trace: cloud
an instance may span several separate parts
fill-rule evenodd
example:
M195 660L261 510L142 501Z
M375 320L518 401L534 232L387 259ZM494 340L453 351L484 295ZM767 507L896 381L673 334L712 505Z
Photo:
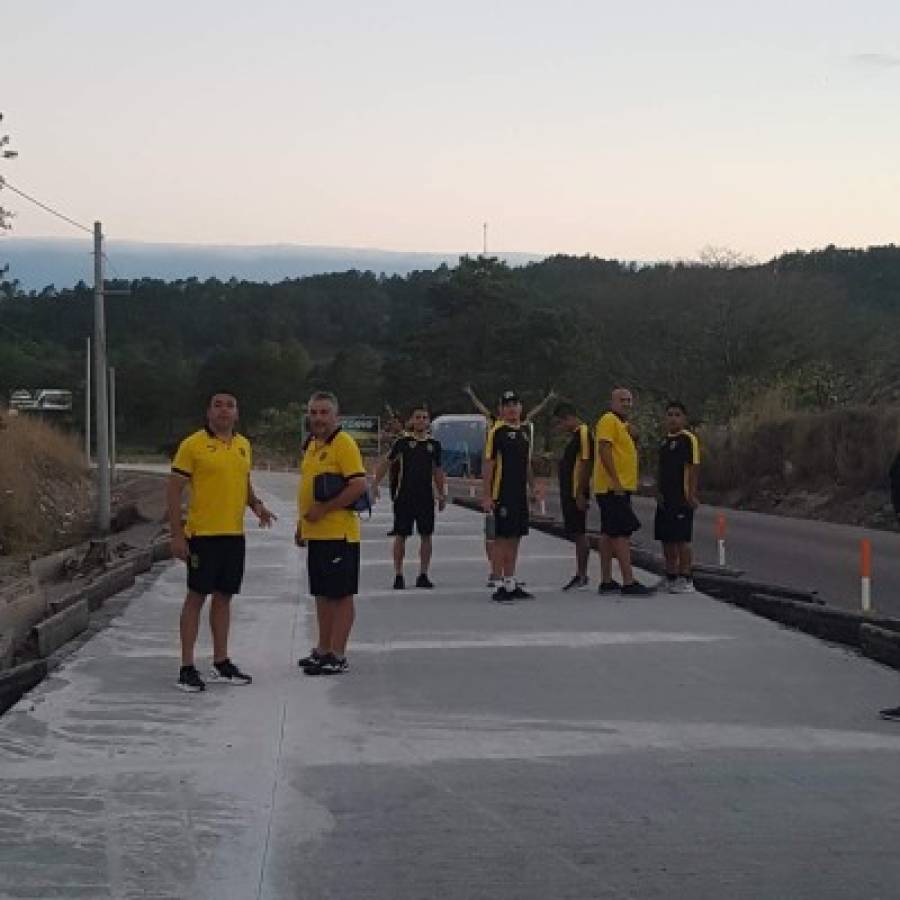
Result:
M900 55L896 54L876 53L861 53L850 55L850 61L856 64L872 68L895 68L900 67Z

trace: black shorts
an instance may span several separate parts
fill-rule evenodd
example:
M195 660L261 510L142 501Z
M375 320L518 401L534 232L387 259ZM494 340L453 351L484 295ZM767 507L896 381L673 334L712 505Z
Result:
M310 594L318 598L339 599L358 593L360 557L360 544L342 540L315 540L309 539L307 545L307 565Z
M243 535L224 535L220 536L196 536L188 539L188 567L187 584L190 591L205 596L214 592L230 596L239 593L243 579L245 560L245 540Z
M694 511L690 506L657 506L654 524L654 539L666 544L690 543L692 539L692 531Z
M496 501L494 510L495 538L516 538L526 536L529 531L529 509L527 498L517 498L511 501L502 498Z
M568 496L561 496L561 505L565 534L578 536L586 534L587 511L578 508L575 498Z
M629 493L622 494L604 493L596 496L601 518L601 533L611 538L630 537L633 533L641 528L641 523L633 511L631 504L631 497Z
M435 525L435 505L433 497L425 497L420 499L412 499L400 498L393 503L394 521L392 532L395 535L405 537L412 535L414 525L418 536L429 536L434 533Z

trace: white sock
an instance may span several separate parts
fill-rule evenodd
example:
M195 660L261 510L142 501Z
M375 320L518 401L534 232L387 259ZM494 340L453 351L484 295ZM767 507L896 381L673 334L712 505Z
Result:
M504 577L504 587L508 592L512 592L516 589L517 585L516 579L513 577Z

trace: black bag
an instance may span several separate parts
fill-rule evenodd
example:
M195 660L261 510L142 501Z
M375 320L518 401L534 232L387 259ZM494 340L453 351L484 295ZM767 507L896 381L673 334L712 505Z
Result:
M347 479L337 473L322 473L315 476L313 484L313 494L315 502L326 502L339 495L347 485ZM358 512L368 511L371 518L372 506L367 486L366 491L351 504L346 507L346 509Z

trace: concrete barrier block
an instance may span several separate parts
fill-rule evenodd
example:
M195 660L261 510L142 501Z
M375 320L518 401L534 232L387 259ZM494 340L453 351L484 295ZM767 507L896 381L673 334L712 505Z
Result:
M0 632L16 643L26 638L33 626L45 616L48 609L46 598L32 579L27 579L0 590Z
M88 603L83 599L52 616L35 626L34 635L38 653L44 659L74 637L86 630L89 623L89 614Z
M135 578L132 564L127 562L117 566L100 576L84 587L83 596L91 612L97 610L103 603L105 599L119 592L133 586Z
M39 660L15 667L7 671L0 673L0 714L4 713L12 706L26 693L42 681L46 676L48 670L46 661Z
M11 638L7 635L0 634L0 672L11 667L14 656L15 646Z
M171 544L169 537L155 540L151 548L153 562L158 562L172 559Z
M61 612L71 606L83 599L83 591L79 588L70 591L59 597L50 600L48 611L51 615Z
M860 626L860 648L866 656L893 667L900 669L900 632L871 624L865 623Z
M135 576L142 574L152 569L153 559L152 547L136 551L129 555L129 560L132 566L132 571Z

